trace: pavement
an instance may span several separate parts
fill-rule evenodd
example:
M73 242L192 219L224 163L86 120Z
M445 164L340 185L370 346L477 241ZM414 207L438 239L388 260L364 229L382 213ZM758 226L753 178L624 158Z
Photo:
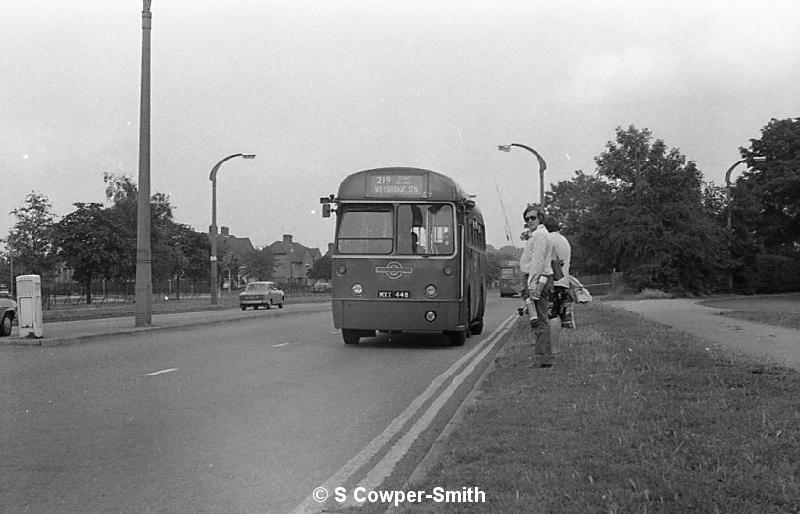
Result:
M771 325L725 316L726 311L734 310L736 306L735 302L717 301L713 302L691 299L653 299L655 300L602 301L603 304L637 313L644 317L706 340L713 346L756 359L800 370L800 330ZM798 303L787 296L782 302L779 296L769 298L771 309L783 309L794 312L798 310ZM756 302L751 297L748 302L752 311ZM723 308L727 304L731 309Z
M157 314L152 315L152 324L148 327L136 327L134 316L116 317L71 321L44 322L42 338L19 338L19 326L14 326L11 336L0 338L0 346L53 346L71 344L101 339L109 336L134 335L162 330L186 328L204 324L227 323L259 317L288 316L302 313L330 311L330 302L319 302L315 303L286 304L283 309L273 308L269 310L263 309L242 311L238 308L233 309Z

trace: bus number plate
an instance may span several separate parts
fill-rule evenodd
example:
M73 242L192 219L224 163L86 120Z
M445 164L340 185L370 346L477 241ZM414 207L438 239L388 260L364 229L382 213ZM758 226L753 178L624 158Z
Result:
M378 298L383 299L406 299L410 298L410 291L378 291Z

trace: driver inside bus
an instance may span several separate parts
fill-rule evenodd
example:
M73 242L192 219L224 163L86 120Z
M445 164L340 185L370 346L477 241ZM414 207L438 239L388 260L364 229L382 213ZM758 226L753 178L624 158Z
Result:
M427 254L426 250L424 246L419 245L419 235L415 232L411 231L411 236L412 254Z

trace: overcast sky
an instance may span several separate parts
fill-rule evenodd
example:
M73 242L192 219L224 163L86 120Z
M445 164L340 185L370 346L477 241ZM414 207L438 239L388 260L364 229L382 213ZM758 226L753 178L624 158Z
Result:
M261 247L292 233L296 242L325 250L333 231L333 219L321 219L318 198L336 192L339 181L354 171L385 166L420 166L450 175L476 197L486 217L488 242L496 247L507 244L498 188L515 236L522 227L521 212L525 203L539 198L538 169L535 157L522 149L499 153L497 144L515 142L534 147L547 161L546 185L571 178L575 170L595 172L595 160L619 126L645 128L697 163L705 178L722 185L725 171L771 118L800 117L800 1L527 1L153 0L152 59L151 190L169 194L177 221L206 232L211 216L210 168L224 156L240 152L257 154L257 159L225 162L218 175L218 223ZM105 202L103 172L137 178L142 2L133 0L3 0L0 15L0 238L16 220L8 212L23 205L26 194L34 190L49 197L58 216L72 212L74 202Z

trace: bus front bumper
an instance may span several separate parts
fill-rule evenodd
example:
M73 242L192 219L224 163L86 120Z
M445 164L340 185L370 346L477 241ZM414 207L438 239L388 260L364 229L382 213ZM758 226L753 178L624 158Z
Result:
M455 301L436 301L390 300L381 301L367 300L346 300L332 299L334 324L335 328L395 331L443 331L464 330L464 325L459 318L459 303Z

